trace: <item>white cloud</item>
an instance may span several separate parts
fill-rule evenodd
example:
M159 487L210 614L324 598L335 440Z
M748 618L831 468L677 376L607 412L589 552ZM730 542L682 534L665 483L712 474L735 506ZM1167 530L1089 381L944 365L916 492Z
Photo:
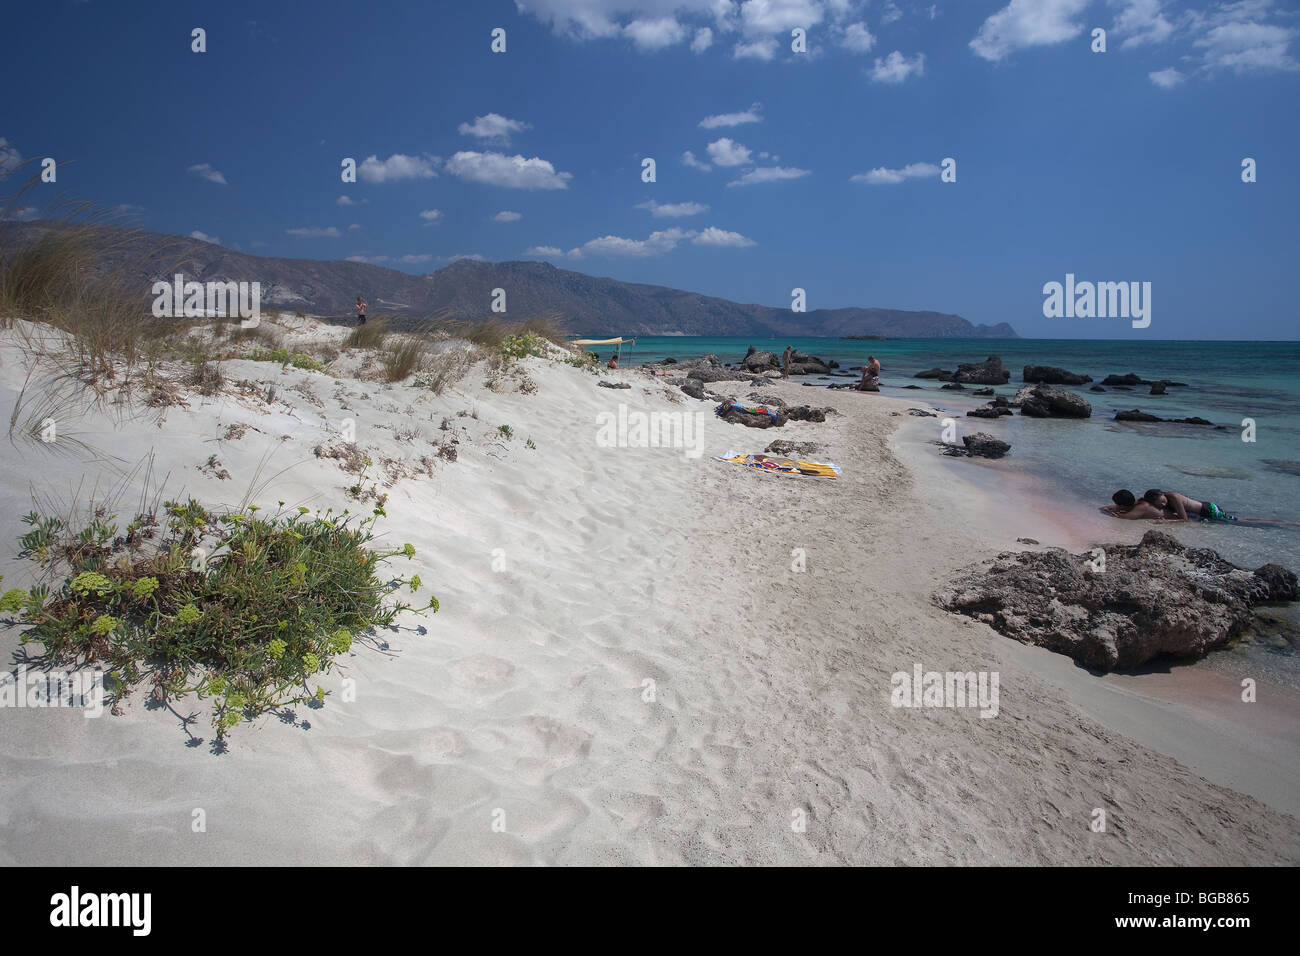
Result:
M571 258L583 258L589 256L607 256L643 258L663 255L673 250L679 242L693 234L674 227L669 229L653 232L644 240L629 239L610 235L590 240L567 254Z
M439 262L453 262L461 260L468 260L481 262L486 261L484 256L480 254L454 254L450 256L441 256L437 257Z
M22 157L19 151L14 147L8 143L7 139L0 138L0 173L5 173L19 166L22 162Z
M749 149L727 137L723 137L707 145L707 151L714 164L721 167L727 167L744 165L751 161L751 153Z
M358 169L359 177L368 182L381 183L412 179L435 178L437 174L434 168L436 157L394 154L385 160L380 161L376 155L372 155L363 160Z
M740 7L742 29L746 36L767 35L781 33L788 35L790 30L796 27L811 28L821 22L823 17L822 3L817 0L747 0Z
M431 254L407 254L396 259L397 262L405 264L418 264L432 261L433 257Z
M1124 38L1121 47L1127 49L1147 43L1163 43L1174 33L1175 27L1163 14L1163 0L1109 0L1112 6L1123 5L1112 26L1112 32Z
M1016 50L1036 46L1057 44L1077 37L1085 27L1076 19L1089 5L1092 0L1011 0L1008 5L985 20L975 38L968 44L979 57L997 62Z
M1194 45L1204 50L1203 63L1207 69L1230 69L1237 72L1295 71L1300 65L1289 53L1289 44L1296 30L1252 21L1224 22L1214 26L1202 37L1195 41Z
M519 221L523 215L515 211L503 210L494 215L492 219L497 222L505 223Z
M740 248L754 246L756 242L738 233L723 230L716 227L708 227L694 236L691 240L693 244L706 246Z
M875 45L876 37L871 34L865 23L852 23L845 28L841 41L841 45L852 52L863 53L870 51Z
M1171 67L1158 71L1153 71L1148 74L1151 81L1156 85L1164 89L1171 89L1182 83L1185 79L1185 75L1175 68Z
M713 42L713 32L708 26L697 30L690 46L692 52L698 54L703 52L709 48Z
M802 169L776 166L772 167L758 167L746 173L736 180L727 184L729 187L736 186L742 186L795 179L811 174L811 171Z
M424 225L428 226L435 225L442 219L443 214L440 210L434 209L430 209L419 212L419 218L424 221Z
M337 238L341 236L340 231L335 227L304 227L285 229L286 233L297 238Z
M346 261L359 263L376 264L388 261L389 257L384 255L372 256L356 255L346 256Z
M850 177L850 182L858 182L870 184L893 184L900 183L909 178L926 178L936 176L941 172L940 167L930 163L923 162L910 164L900 169L892 169L880 167Z
M653 19L636 19L628 23L623 29L624 36L630 38L638 49L644 52L657 51L681 42L686 36L687 30L671 16Z
M552 258L560 258L566 254L560 248L552 246L535 246L526 250L522 255L529 256L534 256Z
M709 205L692 202L661 204L652 199L635 205L635 208L650 210L651 215L656 218L676 218L696 215L708 211Z
M698 123L699 127L706 129L712 129L722 127L732 127L750 123L757 123L762 121L761 110L761 104L755 103L747 110L740 112L707 116Z
M8 215L4 217L4 221L25 222L31 221L38 218L39 209L35 206L28 205L14 210Z
M778 48L776 40L770 37L761 37L750 42L737 43L733 50L733 58L738 59L755 59L765 61L771 61L775 56Z
M703 171L709 171L713 168L709 164L699 160L690 149L683 152L682 160L683 164L689 167Z
M223 185L228 185L227 181L224 176L220 171L216 170L208 163L204 163L188 166L187 171L208 181Z
M462 135L469 135L494 144L508 145L512 135L531 128L530 124L519 120L510 119L495 113L490 113L476 118L473 123L461 123L457 131Z
M198 230L194 230L189 235L190 238L217 245L221 245L219 237L210 236Z
M888 0L882 12L881 21L883 25L888 25L900 19L904 15L899 8L892 0Z
M361 224L357 223L352 223L347 227L348 231L360 230L362 228Z
M335 203L339 206L344 207L356 206L367 203L368 199L354 200L345 194L339 196Z
M871 74L872 81L893 84L903 83L909 76L914 74L918 76L923 75L925 58L924 53L919 53L910 60L897 50L890 53L884 60L876 57Z
M522 155L508 156L494 152L461 151L452 156L447 162L445 167L448 172L465 180L510 188L529 189L566 189L568 180L572 178L572 174L565 172L557 172L551 163L537 157L526 159Z

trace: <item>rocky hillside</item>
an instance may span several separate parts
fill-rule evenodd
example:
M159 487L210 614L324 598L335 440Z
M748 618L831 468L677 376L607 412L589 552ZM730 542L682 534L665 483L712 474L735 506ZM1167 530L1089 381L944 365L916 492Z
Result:
M871 308L820 309L803 313L756 304L746 304L665 287L627 282L560 269L546 262L519 261L496 263L460 260L432 274L420 276L365 263L251 256L196 239L149 233L131 235L110 226L94 230L98 270L116 272L130 284L138 281L145 299L154 280L182 272L188 281L260 281L264 304L325 316L350 316L357 293L369 301L372 314L393 314L396 327L415 326L436 313L472 320L489 316L492 289L506 289L509 315L522 318L541 313L560 313L569 328L590 335L795 335L818 336L875 335L894 337L1016 337L1009 324L974 325L956 314ZM9 249L50 229L47 223L0 223L0 244Z

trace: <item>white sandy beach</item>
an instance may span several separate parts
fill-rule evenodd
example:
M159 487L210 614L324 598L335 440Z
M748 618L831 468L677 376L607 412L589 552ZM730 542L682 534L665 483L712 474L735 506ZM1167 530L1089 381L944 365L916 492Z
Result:
M412 542L418 555L394 569L419 575L442 610L356 645L323 684L326 704L234 728L227 753L213 754L206 712L186 731L173 713L131 698L122 716L87 719L77 710L0 709L0 863L9 864L1282 864L1300 861L1300 703L1280 692L1237 707L1233 682L1191 674L1094 677L1065 658L1015 644L984 625L937 609L930 596L946 575L1033 537L1046 546L1084 547L1093 532L1135 541L1141 531L1066 521L1029 509L1014 519L983 482L964 480L960 468L1014 470L1014 458L994 465L943 459L924 442L935 421L900 414L925 402L775 383L763 391L840 410L826 422L747 430L638 370L593 374L535 357L519 362L536 391L507 375L492 391L482 365L446 392L359 380L345 361L331 375L242 360L223 363L225 379L275 386L274 403L235 391L137 415L92 411L68 430L88 446L11 442L0 464L0 566L5 588L27 586L32 568L13 557L34 495L66 499L115 485L151 454L166 497L192 495L211 506L237 505L252 488L260 506L359 507L343 491L355 479L312 449L333 442L348 417L387 497L386 543ZM973 710L892 708L890 674L924 670L999 673L999 713L986 720ZM598 446L598 414L634 411L701 412L704 451ZM712 460L728 451L759 452L774 438L820 442L843 473L838 480L784 479ZM27 373L11 332L0 336L0 407L11 410ZM425 465L445 421L459 440L457 461ZM117 497L124 520L140 498L139 474ZM299 336L341 336L347 331L292 319ZM6 669L22 628L0 633ZM356 680L356 701L342 701L342 678ZM792 571L792 549L804 549L806 571ZM710 385L743 398L753 385ZM1105 832L1092 831L1095 809L1106 810ZM203 810L207 832L192 832L195 809ZM632 384L628 391L596 387L600 379Z

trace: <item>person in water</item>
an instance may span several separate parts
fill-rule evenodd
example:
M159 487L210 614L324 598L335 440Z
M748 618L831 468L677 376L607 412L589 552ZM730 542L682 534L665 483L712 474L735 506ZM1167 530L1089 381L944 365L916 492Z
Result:
M1215 521L1238 521L1236 517L1220 509L1215 503L1208 501L1198 501L1180 493L1150 488L1143 496L1143 500L1153 508L1159 509L1166 520L1185 521L1192 517L1198 517L1204 520Z
M1113 506L1103 506L1102 511L1114 517L1129 520L1153 520L1186 521L1192 516L1214 521L1239 521L1237 517L1224 512L1213 502L1201 502L1176 492L1167 492L1156 489L1149 490L1139 499L1130 491L1123 488L1112 495Z

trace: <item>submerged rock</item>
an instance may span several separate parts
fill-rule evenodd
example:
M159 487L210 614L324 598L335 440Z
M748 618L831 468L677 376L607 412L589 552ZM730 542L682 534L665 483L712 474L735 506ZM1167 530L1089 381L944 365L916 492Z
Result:
M937 368L932 369L916 373L913 378L930 379L938 379L944 381L952 381L954 373Z
M986 433L981 432L961 437L968 454L972 457L1001 458L1010 450L1011 445Z
M1039 552L1004 552L986 569L971 569L935 594L936 603L948 610L983 620L1004 636L1070 656L1081 663L1101 670L1130 669L1162 655L1194 659L1244 633L1253 621L1252 608L1264 603L1297 600L1297 575L1272 563L1251 572L1227 562L1211 549L1185 547L1168 534L1151 529L1136 546L1112 545L1077 556L1058 548Z

